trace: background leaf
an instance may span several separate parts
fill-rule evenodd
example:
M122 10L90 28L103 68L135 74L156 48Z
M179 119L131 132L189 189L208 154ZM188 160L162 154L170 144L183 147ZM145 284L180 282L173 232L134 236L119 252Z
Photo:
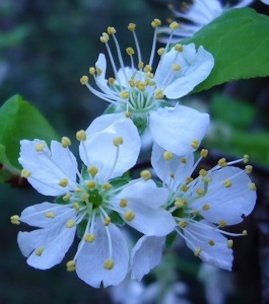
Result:
M201 91L226 82L234 80L268 76L269 72L269 17L264 15L259 14L254 10L247 8L230 10L203 28L198 32L189 40L184 41L188 43L194 42L197 47L203 45L205 49L212 53L215 59L215 65L213 71L207 79L195 89L195 92Z
M15 95L6 101L0 109L0 162L8 166L12 170L20 167L18 160L20 144L20 139L30 139L39 138L48 141L52 139L57 139L58 137L56 133L47 121L38 110L27 102L19 95Z

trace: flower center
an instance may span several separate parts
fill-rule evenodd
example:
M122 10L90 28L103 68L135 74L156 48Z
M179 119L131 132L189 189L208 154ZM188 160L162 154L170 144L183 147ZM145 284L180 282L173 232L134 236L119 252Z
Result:
M97 189L93 189L95 190L92 190L88 192L89 196L88 202L92 203L93 208L98 208L103 202L103 198L102 196Z

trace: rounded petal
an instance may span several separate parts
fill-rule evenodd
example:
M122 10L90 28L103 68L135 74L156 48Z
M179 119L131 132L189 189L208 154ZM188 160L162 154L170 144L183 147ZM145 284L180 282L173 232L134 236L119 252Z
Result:
M151 269L155 267L159 264L161 260L163 247L165 242L165 237L145 236L141 237L134 247L131 254L131 278L140 281L143 277L145 275L149 273Z
M27 140L22 140L19 160L20 164L28 171L32 174L27 178L30 184L39 192L44 195L48 195L52 196L61 195L76 187L76 179L77 163L75 158L71 151L67 148L64 148L58 141L51 141L51 150L49 150L45 142L40 140L35 140L31 141ZM59 181L66 178L69 182L66 187L59 186ZM39 152L35 150L37 145L44 145L44 150Z
M227 246L227 239L220 233L214 230L216 228L209 225L204 221L201 221L200 226L199 223L193 224L189 223L187 227L184 230L184 234L186 238L186 244L191 250L195 252L199 251L199 256L203 261L219 268L231 271L232 267L233 257L233 253L232 249Z
M100 220L96 221L94 232L95 236L95 241L91 243L85 243L77 259L76 270L78 277L93 287L98 288L102 285L105 287L119 284L125 277L128 271L128 247L125 239L123 235L120 231L113 223L106 227L108 228L112 243L112 257L109 257L109 247L108 238L103 224ZM108 259L112 259L114 263L113 269L104 269L104 262Z
M121 175L135 165L137 159L140 151L141 141L137 129L130 118L123 118L111 124L107 128L85 141L81 142L79 149L81 159L85 164L87 166L96 166L99 170L97 178L104 180L107 180ZM114 139L119 137L122 137L123 143L117 146L113 143Z
M200 210L201 215L207 220L214 223L218 223L223 220L227 225L231 225L239 223L243 220L243 218L251 213L255 205L257 195L256 192L250 189L249 185L251 181L249 177L244 171L239 168L230 166L217 170L213 171L208 175L212 180L208 186L208 190L205 196L202 197L193 202L191 206L192 208ZM207 210L202 210L205 203L211 207ZM224 182L230 181L231 183L230 187L225 187Z
M184 96L193 90L196 86L207 78L214 66L214 57L201 46L196 51L194 43L187 45L183 46L183 51L179 53L173 49L167 53L163 55L157 68L156 73L154 78L158 86L169 99L177 99ZM174 64L180 65L180 70L174 72L172 68ZM171 77L167 77L168 74Z
M122 113L114 113L112 114L105 114L100 116L93 120L89 127L88 127L86 131L87 135L90 138L97 133L104 130L105 129L115 122L124 118L126 114Z
M162 205L166 203L168 196L168 191L164 188L158 188L153 181L140 181L131 183L124 188L118 195L114 197L113 202L114 207L120 214L127 224L146 235L151 236L163 236L169 234L174 229L175 225L174 219L170 213L160 207ZM120 201L123 199L127 200L128 204L124 207L120 207ZM130 220L126 219L126 214L130 213L131 211L135 216Z
M156 144L153 145L151 159L151 163L157 175L170 189L174 190L183 182L185 182L186 178L190 177L192 173L192 169L194 164L194 158L193 153L188 154L186 157L182 156L182 157L172 154L172 159L165 159L164 154L166 152L168 152Z
M186 155L193 151L192 145L193 141L201 142L206 133L209 123L209 115L205 113L201 113L194 109L184 106L178 105L173 108L160 108L150 113L149 124L150 130L154 141L164 149L178 155Z
M71 208L67 206L54 203L45 202L33 205L23 210L20 217L20 221L32 226L39 227L49 227L55 223L59 222L59 216L62 222L63 221L71 217L75 217L75 212L74 208Z
M76 226L71 228L67 228L63 223L53 225L49 228L45 228L28 232L19 232L18 237L18 244L20 249L25 256L28 257L27 262L29 265L35 268L45 270L43 269L48 269L61 262L72 243L75 235L76 230Z

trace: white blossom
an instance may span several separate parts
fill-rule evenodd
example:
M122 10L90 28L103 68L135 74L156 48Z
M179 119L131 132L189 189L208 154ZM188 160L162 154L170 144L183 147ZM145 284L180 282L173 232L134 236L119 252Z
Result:
M67 271L76 271L78 276L88 284L94 287L116 285L124 279L128 271L129 251L125 237L116 224L120 221L127 224L142 233L149 236L155 235L161 237L169 233L174 228L174 220L170 213L162 209L161 205L166 201L168 193L166 189L158 188L152 180L140 178L132 181L122 183L118 177L135 165L140 149L140 138L136 128L129 118L124 118L107 126L103 131L94 133L88 129L78 131L76 137L80 142L79 151L80 157L84 164L80 173L75 157L69 149L71 142L69 138L63 137L61 142L51 141L50 149L44 140L22 140L19 162L23 167L22 174L35 189L42 194L49 196L57 196L56 203L46 201L27 208L22 212L21 216L15 215L11 217L12 223L17 224L21 222L40 228L29 232L19 232L18 237L18 243L22 252L27 258L27 262L30 266L40 269L48 269L61 262L72 243L77 232L81 239L76 254L67 264Z
M174 231L183 238L190 249L205 262L226 270L231 270L232 266L233 256L232 252L233 240L227 237L246 235L246 230L239 234L226 232L222 228L228 225L232 225L240 223L253 210L256 200L256 186L250 179L248 175L252 170L252 166L246 164L245 171L233 165L239 162L246 161L246 155L243 159L231 162L227 162L224 158L219 160L218 164L209 170L201 169L198 176L194 180L191 176L201 159L207 155L208 150L201 150L201 156L195 163L193 153L190 154L186 157L179 157L170 152L165 150L158 146L154 145L151 159L152 165L157 175L163 183L163 187L169 190L169 198L165 206L175 218L176 224ZM151 268L155 267L154 258L158 261L164 238L152 237L143 236L133 249L131 265L136 265L137 261L140 265L139 271L136 267L132 272L132 278L141 279ZM148 253L151 254L153 258L147 257L152 263L143 262L140 257ZM147 246L154 241L154 252L149 251Z
M195 140L200 142L206 132L209 122L209 115L184 106L175 106L175 101L191 92L196 86L207 78L214 65L214 57L200 45L197 50L194 44L185 45L177 44L173 46L169 40L165 47L156 51L156 44L157 27L161 24L160 19L155 19L152 23L154 34L151 52L148 59L143 60L135 29L135 24L129 24L128 29L133 33L135 48L129 47L125 50L130 58L130 64L124 65L122 50L116 36L116 30L112 27L108 27L107 32L103 33L100 39L106 47L109 59L113 69L113 77L107 77L106 73L107 67L107 61L104 54L100 54L96 64L88 70L95 80L95 88L90 82L88 76L83 76L80 81L95 95L111 104L113 114L107 114L99 117L99 128L104 127L107 123L125 115L129 116L133 120L141 135L149 128L152 139L165 149L169 149L179 156L193 151L192 142ZM111 40L115 45L118 61L120 65L118 70L110 45ZM160 59L154 70L154 58L157 51ZM173 147L167 145L167 137L171 140ZM166 137L158 131L165 128ZM177 29L177 23L173 23L170 28ZM188 128L188 132L183 131Z

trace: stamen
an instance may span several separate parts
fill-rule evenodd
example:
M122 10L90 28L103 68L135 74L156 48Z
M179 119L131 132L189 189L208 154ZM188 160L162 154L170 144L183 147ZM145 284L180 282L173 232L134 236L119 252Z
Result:
M87 84L89 80L88 76L84 75L80 78L80 82L82 85L86 85Z
M132 221L135 217L135 213L133 211L129 210L125 212L124 215L125 220L130 221Z
M138 61L139 63L142 62L141 52L140 49L137 37L135 32L136 26L137 25L133 23L129 23L128 28L133 34L133 36L135 43L137 51L138 57ZM141 69L140 67L139 69Z
M68 272L74 272L76 269L76 264L75 260L71 260L66 263L66 267Z
M58 185L64 188L67 187L67 186L69 183L68 179L64 178L60 180L58 184L60 184Z
M92 167L89 167L87 171L88 171L89 174L93 177L95 177L96 176L98 172L98 168L94 166L90 166Z
M87 137L86 132L84 130L80 130L76 132L76 139L79 141L85 141Z
M44 250L44 247L39 247L35 249L35 255L37 256L41 256Z
M95 241L95 235L90 233L89 233L84 236L84 240L89 243L91 243Z
M74 219L69 219L65 224L66 228L73 228L74 227L76 223Z
M62 137L61 142L62 146L65 148L69 147L71 144L71 140L67 137Z
M30 177L31 176L31 172L25 169L22 169L21 173L21 177L26 178Z
M163 154L164 159L168 161L173 159L173 153L169 151L165 151Z
M229 248L233 248L233 245L234 243L232 239L229 239L227 242L227 247Z
M152 175L150 171L148 170L143 170L143 172L142 170L140 174L141 178L142 178L146 181L152 178Z
M20 217L18 215L14 215L10 217L10 219L11 223L15 225L19 225L20 223Z
M256 185L256 184L252 182L253 183L249 183L248 186L250 190L255 191L257 190Z
M200 157L205 158L208 156L208 150L206 149L202 149L200 152Z
M46 144L44 143L39 143L35 145L35 148L36 152L43 152L46 146Z
M114 261L112 259L108 259L106 260L105 260L103 265L105 269L110 270L112 270L114 266Z
M191 144L191 147L196 150L199 146L200 144L201 143L197 140L193 140Z
M121 199L119 203L119 204L121 208L125 208L128 204L128 200L126 199Z
M123 144L123 137L119 136L120 137L115 137L113 140L113 142L114 146L118 147Z

